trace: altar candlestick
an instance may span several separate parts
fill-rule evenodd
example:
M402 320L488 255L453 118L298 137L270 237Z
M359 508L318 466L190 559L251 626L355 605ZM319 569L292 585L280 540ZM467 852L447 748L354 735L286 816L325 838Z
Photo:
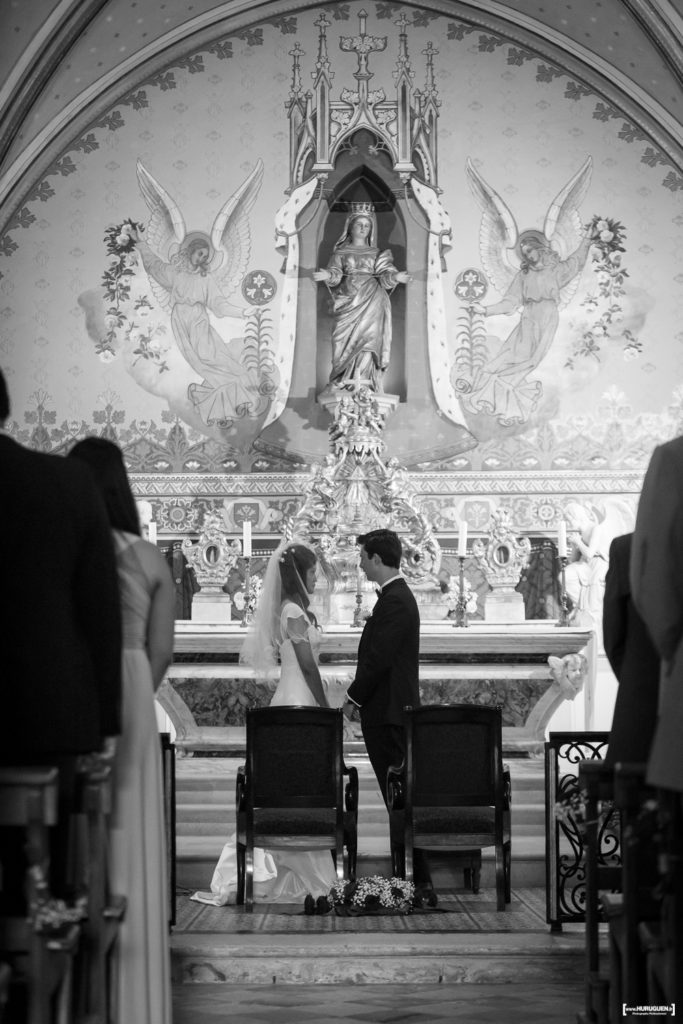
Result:
M467 551L467 524L465 521L461 521L459 527L458 557L466 557Z
M567 544L566 521L560 520L558 527L558 554L560 558L567 558Z
M150 543L155 544L157 543L157 524L151 520L148 525L148 539Z
M242 542L242 553L245 558L250 558L252 555L252 529L251 522L247 520L243 521Z

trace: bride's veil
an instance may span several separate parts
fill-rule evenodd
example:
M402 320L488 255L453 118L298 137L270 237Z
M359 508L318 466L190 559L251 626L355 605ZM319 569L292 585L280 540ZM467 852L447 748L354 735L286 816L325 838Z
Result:
M283 593L280 566L284 553L290 547L300 545L311 548L305 541L293 538L282 541L272 554L268 563L252 629L247 635L240 653L240 662L251 666L257 676L269 678L277 672L278 652L282 639L280 627L281 610Z

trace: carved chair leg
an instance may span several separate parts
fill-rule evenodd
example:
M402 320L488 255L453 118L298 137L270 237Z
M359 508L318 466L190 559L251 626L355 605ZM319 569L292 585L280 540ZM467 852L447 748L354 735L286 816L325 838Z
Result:
M237 881L236 904L243 905L245 901L245 848L238 842L236 846L237 872Z
M412 882L414 879L414 861L412 835L407 840L403 851L404 859L404 868L403 877L407 880Z
M405 851L402 845L395 843L391 845L392 871L394 877L401 878L405 878Z
M506 907L506 892L505 873L503 848L501 844L497 844L495 852L496 888L497 902L497 911L505 911Z
M252 844L247 844L246 851L246 863L245 867L246 881L246 912L252 912L253 908L254 856L254 850Z

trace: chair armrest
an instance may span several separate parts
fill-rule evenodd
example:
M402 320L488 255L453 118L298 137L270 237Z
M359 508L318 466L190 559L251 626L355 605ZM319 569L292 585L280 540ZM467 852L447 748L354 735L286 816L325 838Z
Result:
M246 766L244 765L238 767L236 778L236 790L235 794L236 806L236 812L238 813L245 810L246 806Z
M359 787L358 772L356 766L347 767L344 763L343 768L343 774L349 776L349 780L345 786L345 810L352 812L357 812L359 799Z
M398 766L389 766L387 773L387 801L389 810L403 810L405 806L405 761Z
M504 809L509 811L512 802L511 777L509 766L503 764L503 789Z

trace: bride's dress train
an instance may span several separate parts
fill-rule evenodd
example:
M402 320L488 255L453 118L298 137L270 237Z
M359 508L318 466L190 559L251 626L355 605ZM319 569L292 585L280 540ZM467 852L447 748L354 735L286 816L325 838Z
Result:
M309 893L313 896L327 895L337 879L332 854L325 851L270 851L254 848L254 897L257 902L282 903L300 903ZM281 611L281 632L284 639L280 647L281 672L277 688L270 706L316 706L316 702L300 669L294 646L298 642L308 642L317 659L319 644L318 630L310 623L302 608L293 602L286 602ZM213 874L210 892L196 892L190 898L196 901L221 906L235 902L237 889L236 837L233 833L224 846Z

